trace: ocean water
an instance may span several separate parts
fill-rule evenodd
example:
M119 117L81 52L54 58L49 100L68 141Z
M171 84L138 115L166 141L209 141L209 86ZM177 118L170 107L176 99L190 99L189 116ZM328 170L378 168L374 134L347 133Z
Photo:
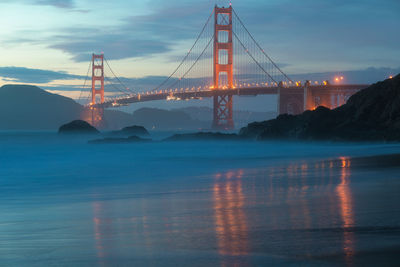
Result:
M1 132L0 138L0 266L400 266L400 144L351 144L329 143L196 141L192 142L164 142L121 144L87 144L88 137L61 137L54 133L25 133Z

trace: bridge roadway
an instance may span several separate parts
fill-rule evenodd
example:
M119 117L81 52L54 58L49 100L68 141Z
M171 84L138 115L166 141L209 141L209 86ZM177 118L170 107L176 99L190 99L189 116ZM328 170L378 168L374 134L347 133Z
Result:
M278 87L252 87L228 89L218 89L200 90L196 89L176 90L164 90L140 93L134 95L111 99L108 100L103 103L93 105L94 108L107 108L128 105L133 103L160 100L178 100L197 99L216 96L214 95L230 95L245 96L268 95L282 95L285 97L294 98L305 100L307 93L309 97L318 97L339 95L349 97L360 90L370 86L366 84L343 84L339 85L310 85L306 87L304 86ZM307 107L314 105L308 103Z

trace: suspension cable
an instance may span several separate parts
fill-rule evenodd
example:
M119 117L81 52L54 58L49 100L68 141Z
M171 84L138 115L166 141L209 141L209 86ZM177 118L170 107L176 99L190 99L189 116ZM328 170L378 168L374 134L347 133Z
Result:
M187 71L181 76L179 80L178 80L170 86L173 87L184 78L185 78L185 77L192 69L198 62L210 45L212 40L213 40L214 36L215 35L213 35L208 42L208 43L201 53L200 54L195 61Z
M201 36L204 32L214 13L214 9L208 18L201 31L193 45L185 56L180 63L176 68L169 76L166 80L163 81L159 86L152 90L152 91L156 91L157 90L165 84L167 83L183 64L190 54L199 40Z
M119 76L116 76L114 72L110 66L107 59L104 57L106 63L111 72L118 81L124 88L125 89L131 92L132 94L133 92L117 77Z
M116 86L115 84L111 82L109 78L105 76L106 77L104 77L107 82L116 90L124 95L128 95L129 97L129 95L126 91L119 89L121 88L116 87Z
M273 65L281 74L285 76L285 78L289 80L290 82L294 82L277 66L277 65L266 53L254 38L248 30L236 12L235 9L232 8L233 11L235 15L238 20L250 37L254 42L256 45L268 59Z
M81 100L82 94L85 89L89 74L90 68L92 64L92 61L90 61L89 66L87 72L86 78L85 79L84 84L81 90L78 100L79 101Z
M276 83L278 82L267 72L255 58L249 51L249 49L247 49L243 43L238 37L235 32L232 31L232 32L237 40L238 40L241 45L245 51L253 60L263 71L270 79Z
M234 36L239 42L245 51L253 60L263 71L263 72L269 76L271 80L272 80L276 83L278 82L267 72L255 58L249 51L247 48L239 38L233 30L232 31L232 32ZM224 22L228 23L226 19L227 18L222 17L224 21Z

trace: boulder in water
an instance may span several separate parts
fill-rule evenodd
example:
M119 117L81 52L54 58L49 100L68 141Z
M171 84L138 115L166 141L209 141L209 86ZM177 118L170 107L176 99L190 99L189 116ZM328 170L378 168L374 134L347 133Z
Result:
M131 136L127 138L121 138L109 137L101 139L97 139L88 141L89 144L115 144L130 143L145 142L149 142L153 141L151 139L143 138L136 136Z
M132 126L126 127L118 131L116 131L112 132L112 135L123 136L131 136L146 137L150 136L149 132L143 126L139 126L136 125Z
M211 141L216 140L220 141L225 140L229 141L236 140L241 140L242 138L236 134L223 133L217 132L196 132L198 133L177 134L174 135L163 140L166 141Z
M61 134L99 134L99 131L94 127L85 121L81 120L75 120L71 122L63 125L59 128L58 133Z

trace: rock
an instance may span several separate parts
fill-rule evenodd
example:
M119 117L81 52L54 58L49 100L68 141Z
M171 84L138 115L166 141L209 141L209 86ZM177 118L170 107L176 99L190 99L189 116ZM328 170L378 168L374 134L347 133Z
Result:
M199 133L178 134L176 134L163 140L164 141L185 141L214 140L238 140L242 138L237 135L238 134L225 134L217 132L216 133L212 132L197 132Z
M97 139L88 141L88 143L93 144L113 144L126 143L145 142L150 142L153 140L149 139L141 138L137 136L131 136L127 138L111 138Z
M81 120L75 120L71 122L63 125L59 128L58 133L61 134L99 134L99 131L94 127L85 121Z
M353 95L346 104L333 110L323 107L319 107L313 111L306 111L299 115L280 115L276 119L262 122L250 123L248 126L241 129L239 135L246 138L251 138L260 140L271 139L317 140L369 141L400 141L400 74L395 77L375 84Z
M127 136L134 136L145 137L150 136L149 132L143 126L139 126L135 125L133 126L126 127L118 131L116 131L112 132L112 135Z

